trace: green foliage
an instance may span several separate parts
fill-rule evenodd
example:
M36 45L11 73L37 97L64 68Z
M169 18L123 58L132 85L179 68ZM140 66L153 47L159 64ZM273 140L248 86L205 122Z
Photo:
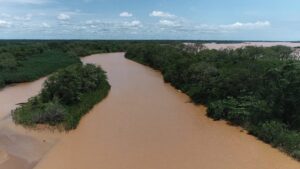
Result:
M289 130L287 125L277 121L268 121L255 126L250 128L250 133L255 135L262 140L266 142L271 144L272 146L277 147L281 149L297 159L300 159L300 153L299 155L300 149L300 133L296 131L290 130Z
M224 114L226 114L225 110L226 112L224 105L222 101L219 100L214 102L209 103L207 111L207 115L215 120L217 120L224 119L226 115Z
M54 102L50 102L46 103L42 113L41 113L39 117L37 117L35 123L41 123L39 124L47 123L51 125L54 125L63 122L66 116L66 111L64 107L57 101L54 100Z
M84 94L81 97L81 101L76 104L70 105L68 108L68 112L73 112L70 114L68 114L68 116L66 120L65 127L67 130L74 129L75 129L79 122L82 116L86 114L89 110L93 108L93 106L102 100L107 96L110 89L110 86L107 81L103 81L100 87L98 87L94 90Z
M54 125L58 123L60 123L64 120L66 115L66 111L64 107L59 103L57 99L45 103L41 101L40 97L37 96L30 99L27 104L22 104L22 106L13 111L12 116L13 114L13 119L18 123L25 124L23 125L43 124L47 124Z
M8 53L1 53L0 56L0 70L6 69L10 69L15 67L17 66L17 62L15 57L12 54Z
M257 98L250 96L244 96L246 97L241 97L237 98L229 97L227 99L214 101L208 104L208 108L207 115L212 118L216 120L224 119L228 120L234 124L243 125L241 126L247 127L248 123L255 124L270 118L271 116L271 111L269 107L265 101L257 99Z
M283 140L282 139L287 131L287 127L285 124L275 121L267 121L267 122L259 124L256 128L251 130L251 133L255 134L257 136L262 140L266 142L274 144L272 145L274 146L278 146L281 142L285 141Z
M81 117L90 110L93 106L104 98L108 93L110 86L107 81L107 78L104 71L99 67L89 64L88 65L76 64L61 70L49 77L49 78L44 84L41 94L32 98L20 107L13 111L12 115L15 122L27 126L32 126L38 124L63 125L66 130L75 129Z
M94 89L104 81L101 79L105 79L103 71L95 66L90 64L84 66L80 65L76 65L68 67L59 71L50 77L48 79L45 83L41 94L43 101L48 101L54 98L59 98L62 103L67 105L75 103L81 100L81 94L89 91L92 89Z

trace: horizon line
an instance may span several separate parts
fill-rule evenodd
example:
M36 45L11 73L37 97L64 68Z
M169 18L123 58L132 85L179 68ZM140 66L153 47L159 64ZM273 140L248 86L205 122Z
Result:
M193 39L87 39L81 38L83 39L78 38L74 38L58 39L54 39L48 38L50 39L36 38L12 38L10 39L0 39L0 41L193 41L212 42L300 42L300 40L230 40L226 39L222 40L215 40L213 39L209 40L205 40L197 39L199 40Z

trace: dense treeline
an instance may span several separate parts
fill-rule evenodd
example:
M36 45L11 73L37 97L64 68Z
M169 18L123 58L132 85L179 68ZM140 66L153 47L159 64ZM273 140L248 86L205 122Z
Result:
M185 47L178 45L170 45L148 44L140 44L132 45L127 52L126 57L141 63L152 67L161 71L164 77L165 81L170 83L190 96L193 101L198 104L204 104L208 106L208 110L207 115L216 120L224 119L229 121L235 125L239 125L247 129L250 133L297 158L300 160L300 62L293 58L291 48L282 46L266 47L247 47L242 49L232 50L213 50L203 49L198 52L189 52Z
M105 72L99 67L90 64L86 65L76 64L63 69L62 69L50 76L46 81L40 95L31 98L28 102L23 104L12 113L13 119L16 123L28 126L33 126L37 124L62 125L66 130L75 129L81 117L91 109L94 105L100 101L107 95L110 88Z
M60 68L68 66L72 64L80 63L79 57L85 56L96 53L115 52L124 51L130 43L134 43L135 42L121 41L0 41L0 88L12 83L31 81L54 72Z

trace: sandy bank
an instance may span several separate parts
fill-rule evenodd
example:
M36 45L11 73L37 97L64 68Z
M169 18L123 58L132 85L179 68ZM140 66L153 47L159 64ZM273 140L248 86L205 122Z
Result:
M12 121L11 117L10 112L18 106L17 104L26 102L28 98L37 95L41 89L43 83L46 78L42 78L37 81L12 85L0 90L0 169L28 169L33 168L36 164L41 158L57 141L63 134L56 132L52 132L48 130L41 131L26 129L20 126L16 126Z
M233 43L225 44L219 43L221 44L213 43L205 43L204 45L209 49L218 49L216 50L229 48L231 49L235 49L247 46L251 46L266 47L276 46L278 45L292 47L300 47L300 43L284 42L246 42L242 43Z
M94 107L81 121L78 129L72 131L57 144L41 161L35 169L97 169L101 168L106 169L219 169L300 169L300 164L286 155L246 134L235 127L229 126L224 122L215 122L205 117L205 108L191 104L188 97L163 82L162 77L158 72L134 62L125 59L122 52L112 54L94 55L82 59L86 63L94 63L102 66L108 73L108 77L112 87L110 94L104 101Z

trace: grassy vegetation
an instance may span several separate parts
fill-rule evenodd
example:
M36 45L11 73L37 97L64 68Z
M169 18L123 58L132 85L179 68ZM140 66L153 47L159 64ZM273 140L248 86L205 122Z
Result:
M77 126L82 116L86 113L97 103L106 97L110 89L110 86L104 71L99 67L88 64L89 65L76 64L60 70L56 73L49 77L45 83L41 93L37 96L33 97L26 103L12 112L13 119L16 123L28 126L34 126L37 124L46 124L54 126L63 126L66 130L75 129Z
M216 120L224 119L235 125L240 125L256 136L260 139L278 148L296 158L300 160L300 62L291 56L292 48L281 46L269 47L265 48L261 47L247 47L243 49L231 50L213 50L203 49L200 51L187 49L188 47L175 44L139 43L141 44L132 45L127 52L126 57L141 63L152 67L161 71L165 80L184 92L197 104L204 104L208 106L208 110L207 115Z

